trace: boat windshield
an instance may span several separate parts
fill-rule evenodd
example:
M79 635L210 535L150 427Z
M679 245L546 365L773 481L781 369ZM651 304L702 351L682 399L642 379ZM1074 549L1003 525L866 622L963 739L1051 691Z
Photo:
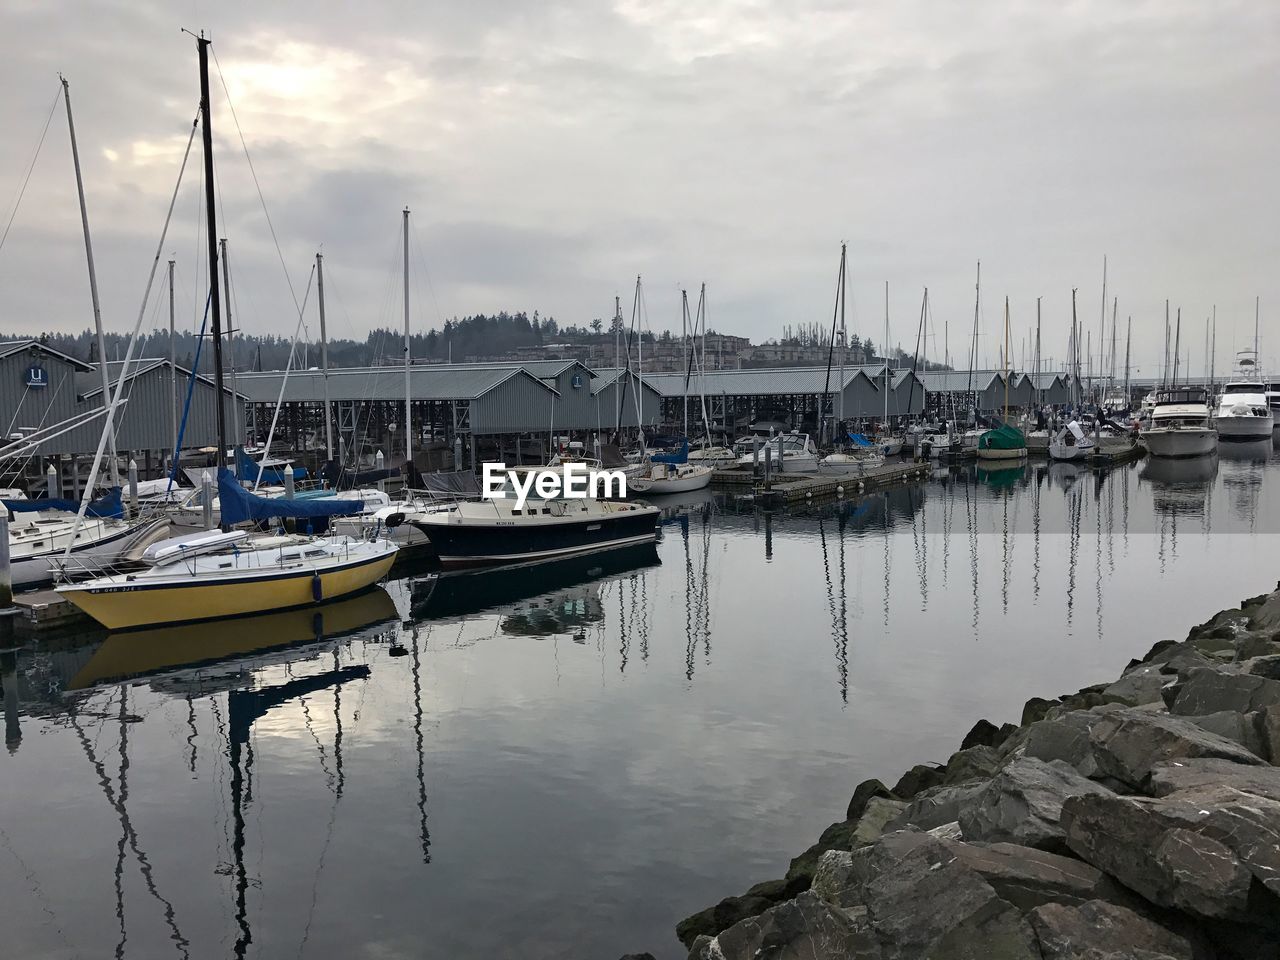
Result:
M1158 394L1155 401L1156 405L1204 404L1206 399L1206 391L1198 387L1165 391Z
M1265 393L1265 385L1261 383L1236 382L1232 383L1227 383L1223 388L1223 395L1240 394L1244 394L1259 395Z

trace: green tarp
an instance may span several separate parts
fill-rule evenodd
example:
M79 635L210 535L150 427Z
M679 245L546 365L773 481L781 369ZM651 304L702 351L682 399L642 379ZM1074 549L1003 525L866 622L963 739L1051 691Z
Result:
M980 449L1005 450L1026 449L1026 438L1020 430L1007 424L1003 424L980 435L978 445Z

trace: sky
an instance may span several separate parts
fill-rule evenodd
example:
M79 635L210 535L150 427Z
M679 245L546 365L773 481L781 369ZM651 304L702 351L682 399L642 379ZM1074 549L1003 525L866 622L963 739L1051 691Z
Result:
M315 252L323 250L329 335L362 338L369 327L402 325L401 209L410 207L410 324L431 330L453 315L535 309L564 325L611 317L617 295L629 320L637 275L642 276L647 326L680 328L680 290L706 283L711 328L764 341L790 323L831 323L841 242L848 242L850 330L882 343L888 281L891 342L914 352L925 286L934 322L926 352L964 358L973 332L976 262L982 261L979 359L996 365L1007 295L1014 366L1030 362L1039 296L1045 362L1065 356L1073 293L1097 354L1105 257L1122 340L1131 315L1134 371L1156 376L1163 355L1165 298L1183 317L1182 342L1193 371L1205 366L1205 321L1217 306L1217 368L1253 339L1255 297L1260 297L1263 363L1280 372L1280 121L1280 4L1264 2L939 2L579 0L392 3L7 0L0 16L0 231L8 220L64 72L70 83L106 328L126 332L136 320L199 97L195 42L179 29L204 30L214 40L213 115L221 235L229 239L237 327L292 336L301 302L308 333L318 337L315 292L306 293ZM0 256L0 332L77 331L93 323L65 113L57 106ZM161 256L177 260L177 325L193 329L204 301L199 136ZM163 276L144 309L144 330L168 323Z

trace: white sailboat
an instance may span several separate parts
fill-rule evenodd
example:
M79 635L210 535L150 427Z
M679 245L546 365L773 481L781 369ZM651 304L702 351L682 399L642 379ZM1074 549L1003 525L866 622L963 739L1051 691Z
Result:
M1057 461L1075 461L1087 459L1094 448L1094 442L1084 431L1076 420L1072 420L1055 432L1049 442L1048 453L1051 459Z

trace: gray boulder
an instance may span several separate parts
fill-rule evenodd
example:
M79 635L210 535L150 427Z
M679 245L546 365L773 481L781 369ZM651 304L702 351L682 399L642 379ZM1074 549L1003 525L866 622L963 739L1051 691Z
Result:
M1150 776L1150 793L1156 797L1166 797L1179 791L1225 785L1244 793L1280 801L1280 767L1265 765L1244 765L1221 759L1197 758L1188 760L1163 762L1153 767Z
M1046 719L1033 724L1025 729L1019 739L1016 752L1025 756L1047 761L1061 760L1071 765L1084 776L1091 777L1097 773L1090 733L1093 727L1105 714L1106 707L1095 711L1074 711L1053 719Z
M765 957L775 960L879 960L881 952L865 923L859 923L846 912L834 907L814 894L806 891L790 901L776 905L758 916L742 920L712 938L699 938L690 954L691 960L754 960Z
M1160 665L1145 664L1128 671L1117 681L1111 684L1102 691L1103 701L1107 703L1118 703L1124 706L1136 706L1144 704L1162 702L1161 692L1168 679L1162 672Z
M1080 905L1048 904L1035 908L1030 915L1030 921L1037 935L1043 960L1193 960L1192 946L1183 938L1126 908L1101 901L1091 901Z
M1280 707L1270 706L1255 714L1255 722L1262 748L1262 755L1274 765L1280 765Z
M885 833L911 826L925 831L959 820L963 810L977 799L987 787L987 783L980 781L954 785L943 785L922 792L903 809L885 827Z
M883 872L890 869L912 852L922 847L929 848L934 862L948 858L947 849L929 834L916 831L900 831L886 834L874 843L854 851L827 851L819 860L811 889L829 902L844 908L865 908L867 885Z
M937 841L919 846L867 884L865 891L867 915L886 960L898 958L953 958L957 960L1037 960L1040 956L1030 925L1017 909L997 895L994 888Z
M1096 868L1077 859L1016 844L1000 843L977 845L966 843L947 843L947 847L958 859L988 882L1000 897L1026 912L1044 903L1055 902L1078 904L1097 899L1113 900L1122 895L1108 877Z
M1084 794L1111 794L1110 790L1084 777L1068 764L1060 760L1048 762L1028 757L1020 757L1013 760L994 777L980 795L960 813L959 822L965 839L970 841L1005 842L1066 853L1065 836L1059 823L1063 803L1067 798Z
M872 842L884 832L885 825L900 813L907 805L905 801L890 800L874 795L864 803L861 816L856 819L831 824L823 833L815 844L791 861L786 876L787 880L801 883L803 888L812 877L821 854L829 850L851 850Z
M1198 716L1187 716L1186 719L1203 729L1236 743L1255 755L1265 759L1266 747L1257 721L1258 713L1244 714L1229 710Z
M885 784L879 780L873 778L860 783L855 789L848 806L846 816L846 820L855 820L861 817L868 801L873 797L880 797L886 799L897 799Z
M1131 798L1095 795L1072 798L1064 804L1062 822L1070 848L1079 856L1157 905L1179 908L1203 917L1276 924L1280 917L1280 802L1222 785L1184 789L1160 798Z
M1262 676L1204 668L1193 671L1178 692L1170 708L1171 713L1182 715L1203 715L1226 711L1245 713L1280 703L1280 682Z
M944 783L949 785L958 784L980 779L989 779L1000 767L1000 755L994 747L981 745L960 750L951 756L945 768Z
M1246 764L1259 764L1261 759L1235 742L1205 730L1184 718L1130 708L1107 713L1091 728L1090 737L1098 772L1139 789L1143 787L1154 765L1163 761L1197 757L1214 757Z
M1253 609L1248 621L1248 627L1252 630L1280 630L1280 589L1265 598L1260 605Z
M945 770L939 766L933 765L919 764L906 771L892 789L894 796L905 799L910 799L925 789L936 786L942 783L945 777Z

